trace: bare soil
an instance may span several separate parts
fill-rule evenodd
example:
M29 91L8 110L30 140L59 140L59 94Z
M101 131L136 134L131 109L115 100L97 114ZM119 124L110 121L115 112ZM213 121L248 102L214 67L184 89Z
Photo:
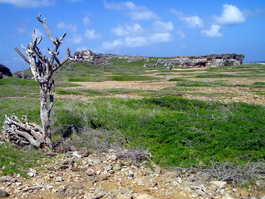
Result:
M182 92L181 95L186 98L192 99L211 100L215 100L225 102L244 102L248 103L255 104L265 105L265 95L257 95L256 92L265 92L265 88L253 88L238 86L231 87L189 87L196 91L190 91ZM183 78L183 76L178 75L178 72L184 69L175 69L170 71L169 75L159 76L156 70L153 70L153 73L146 75L151 76L160 77L160 80L152 81L115 81L93 82L73 82L79 85L78 89L79 88L90 89L113 89L124 88L128 89L151 90L159 90L165 88L177 86L177 82L171 81L172 82L167 81L172 78L178 77ZM193 81L208 82L212 82L221 81L229 84L236 85L248 85L252 84L256 82L264 82L264 77L257 78L257 77L252 78L248 77L216 78L191 78L189 77L188 80ZM136 93L127 92L129 93L113 95L106 97L133 98L142 98ZM67 98L85 100L91 98L91 97L80 95L59 95L58 98ZM185 69L186 70L193 70L192 75L195 75L204 72L206 72L199 68L195 71L194 67L193 69ZM195 94L200 92L200 95ZM192 73L189 71L189 75Z

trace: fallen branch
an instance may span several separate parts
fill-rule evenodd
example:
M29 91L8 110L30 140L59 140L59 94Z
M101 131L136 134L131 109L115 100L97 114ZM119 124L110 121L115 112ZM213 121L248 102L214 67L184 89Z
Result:
M22 118L23 122L16 117L18 116L13 115L9 117L5 115L5 119L3 129L4 129L4 133L9 141L18 145L23 146L27 145L31 145L37 148L42 148L46 150L48 152L52 152L46 148L45 136L43 132L43 129L38 125L34 123L30 123L28 120L27 116L23 116Z

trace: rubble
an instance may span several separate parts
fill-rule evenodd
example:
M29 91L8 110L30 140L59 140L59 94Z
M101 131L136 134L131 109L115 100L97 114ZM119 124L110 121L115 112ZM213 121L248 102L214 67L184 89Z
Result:
M76 155L71 157L71 161L69 161L69 155L53 157L49 164L42 166L45 168L32 168L29 170L35 174L29 179L25 179L18 176L6 177L1 177L0 184L2 197L7 197L9 194L11 198L29 198L33 199L42 198L62 198L85 199L141 199L179 199L202 198L209 199L214 198L219 199L252 198L265 197L265 192L260 191L258 194L245 189L236 188L223 181L219 181L207 172L197 170L193 168L188 169L178 168L163 168L150 162L144 161L140 163L127 159L119 159L117 154L113 151L99 154L94 153L80 159L76 154L83 154L78 152L72 153Z

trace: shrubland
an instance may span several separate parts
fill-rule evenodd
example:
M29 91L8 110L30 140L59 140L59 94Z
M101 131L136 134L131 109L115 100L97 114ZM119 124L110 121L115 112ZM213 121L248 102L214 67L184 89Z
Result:
M86 100L62 99L56 99L52 115L52 121L53 139L55 143L61 142L75 149L85 148L96 151L103 151L113 148L149 151L151 160L163 166L178 167L193 167L207 169L215 167L220 169L224 165L228 165L232 168L247 168L243 165L257 164L264 169L265 149L265 106L248 103L236 102L205 101L198 99L189 99L182 97L183 93L193 91L196 96L196 88L203 87L238 87L261 88L252 92L263 95L264 82L258 81L251 84L231 84L227 82L216 80L205 82L200 79L204 78L236 77L262 77L265 73L265 65L249 65L215 68L206 68L198 75L195 69L189 70L176 67L177 71L169 71L162 67L150 68L142 68L142 61L127 63L115 59L115 65L107 67L90 66L83 63L69 63L54 74L57 84L56 95L74 95L90 97ZM34 81L14 78L0 79L0 112L0 123L3 124L5 114L10 115L14 113L19 117L26 114L30 121L40 124L39 111L38 86ZM179 76L167 79L176 82L176 86L155 91L123 89L104 89L98 90L79 88L75 82L82 81L109 81L113 80L120 81L160 81L163 76L169 76L175 73ZM7 170L16 173L21 171L29 164L42 158L42 153L37 153L29 149L25 152L15 148L8 144L0 143L2 174L9 174ZM105 96L115 93L131 93L137 93L142 98L136 99L124 99ZM34 158L29 162L16 162L19 153L34 154ZM159 76L143 76L151 73L154 69ZM7 161L6 156L13 158ZM19 150L17 154L12 150ZM228 75L227 72L234 72Z

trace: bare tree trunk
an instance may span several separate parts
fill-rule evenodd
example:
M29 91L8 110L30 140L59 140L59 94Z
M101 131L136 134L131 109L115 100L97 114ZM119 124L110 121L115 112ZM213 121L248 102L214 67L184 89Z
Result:
M18 48L14 48L17 52L30 66L31 71L35 79L40 85L40 116L42 125L42 129L38 127L38 131L35 131L36 124L28 125L27 121L23 123L15 116L10 117L6 117L4 124L5 133L8 135L9 139L13 140L15 143L30 144L36 147L45 149L47 151L52 151L52 137L50 129L50 116L54 103L54 88L55 86L54 81L52 78L53 73L67 61L70 57L70 51L71 50L67 49L67 55L61 62L57 57L59 47L67 33L64 33L62 37L58 38L54 38L51 33L46 23L45 19L41 19L41 14L37 18L42 24L45 28L46 32L54 45L53 52L48 47L48 51L51 56L50 59L43 55L37 45L40 43L43 37L37 38L35 30L33 36L33 41L26 47L21 46L26 50L27 56L28 57L24 56Z
M42 125L44 133L44 138L45 142L49 148L52 148L52 143L50 127L50 117L51 111L53 107L54 101L54 82L52 79L51 82L47 82L43 83L40 84L40 113ZM49 98L49 103L48 100L48 96Z

